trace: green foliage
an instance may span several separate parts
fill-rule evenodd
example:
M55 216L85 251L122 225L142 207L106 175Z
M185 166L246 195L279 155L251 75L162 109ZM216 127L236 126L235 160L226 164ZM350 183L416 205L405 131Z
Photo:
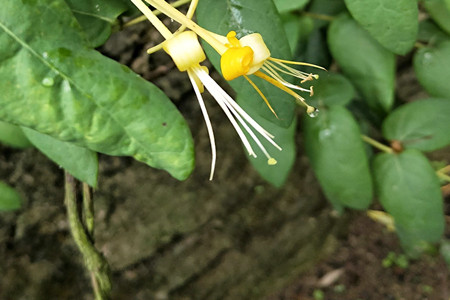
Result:
M414 56L414 68L419 81L427 91L431 95L436 97L449 98L450 92L450 86L448 83L448 79L450 75L450 40L444 40L435 44L431 44L428 46L420 49Z
M119 0L66 0L66 1L84 32L89 42L89 45L94 48L102 45L109 37L111 33L112 26L117 23L117 17L127 9L127 7L123 1Z
M31 144L23 133L21 128L17 126L4 122L0 121L0 142L9 146L11 146L17 148L24 148L29 147L32 145Z
M341 211L343 206L359 209L366 209L371 202L372 198L372 179L369 171L368 160L360 135L361 135L358 125L352 115L344 108L340 106L333 106L329 108L321 110L317 118L312 118L306 117L304 125L305 143L305 148L317 177L322 186L327 197L337 210Z
M361 96L374 111L379 112L388 112L393 105L394 97L395 65L395 58L394 54L385 49L375 40L355 21L347 15L342 15L331 23L328 33L328 41L331 53L339 65L346 76L350 79L361 94Z
M411 149L398 154L390 154L386 153L377 155L374 162L374 171L377 194L381 203L386 211L394 218L395 222L396 230L405 249L409 255L415 256L425 248L427 242L435 242L439 241L443 233L445 225L442 199L439 181L432 167L424 155L417 150Z
M276 186L282 186L292 166L295 156L294 131L295 127L295 106L293 98L270 84L252 75L251 79L257 86L270 102L278 117L274 116L262 99L249 83L242 77L229 82L237 94L237 102L269 132L275 135L277 143L284 149L280 156L275 150L270 152L279 162L274 166L268 166L266 157L260 153L256 159L251 158L251 162L264 178ZM225 35L232 30L236 31L239 37L254 32L261 33L273 57L287 59L291 58L290 50L281 19L275 7L271 1L246 1L242 0L228 1L201 0L197 10L197 18L200 25L214 32ZM219 71L219 57L216 52L209 47L205 47L205 51L215 67ZM214 10L209 9L214 6Z
M431 151L436 150L450 144L450 124L449 120L450 112L450 100L446 99L427 99L410 103L400 107L394 111L387 117L383 123L383 136L389 140L401 142L404 148L418 149L424 151Z
M0 98L0 120L11 122L27 127L61 140L72 142L79 146L112 155L129 155L154 167L164 169L179 179L185 179L193 168L193 151L191 136L184 120L171 102L161 91L132 72L127 68L91 50L83 32L66 3L61 0L44 1L37 0L32 2L6 2L0 13L0 28L3 32L0 39L0 59L4 60L0 67L0 88L3 92Z
M5 211L11 211L19 209L21 206L21 198L19 194L13 188L6 184L0 181L0 212Z
M406 0L373 0L369 1L359 0L344 0L347 6L355 20L359 22L377 41L387 49L397 54L406 54L413 46L416 40L418 29L418 7L416 1Z
M66 170L79 180L87 183L93 187L97 187L98 165L97 154L91 150L77 146L71 143L61 141L52 137L27 128L23 128L25 135L32 144L53 161Z
M427 11L436 23L444 30L448 33L450 34L450 9L449 5L448 0L424 0L422 3Z

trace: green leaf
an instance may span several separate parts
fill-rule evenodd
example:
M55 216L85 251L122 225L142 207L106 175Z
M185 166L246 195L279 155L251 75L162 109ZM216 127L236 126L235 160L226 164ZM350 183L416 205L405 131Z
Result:
M306 17L300 17L295 14L291 13L287 13L283 15L281 15L286 35L288 39L289 45L292 53L296 53L295 52L300 41L308 32L308 31L312 30L312 22L310 18Z
M394 54L385 49L377 42L362 28L352 19L348 15L344 15L332 21L328 33L328 43L332 54L344 73L353 83L369 106L374 110L380 113L389 111L393 104L394 98L395 64L395 58Z
M450 112L450 99L424 99L426 100L417 101L409 103L400 107L394 111L387 117L383 123L383 134L386 139L400 141L405 148L410 148L425 151L431 151L436 150L450 144L450 124L449 120Z
M17 191L8 185L0 181L0 211L10 211L19 209L21 206L21 199L20 195L16 192Z
M330 17L330 20L326 20L322 18L314 18L315 27L320 28L328 25L332 18L347 10L345 4L343 0L332 0L334 1L326 0L315 0L311 2L308 8L308 12L317 15L324 17Z
M178 179L186 179L193 167L193 152L192 139L188 128L184 120L170 100L157 88L140 77L124 66L103 56L96 51L88 49L82 31L64 0L36 0L32 2L7 1L0 12L0 61L0 88L3 92L0 97L0 120L17 124L94 151L114 155L129 155L154 167L164 169Z
M430 15L437 24L445 31L450 34L450 8L448 4L448 0L447 0L447 4L445 0L426 0L422 2L425 8Z
M417 150L410 149L398 154L379 154L375 159L374 166L374 170L377 194L382 205L387 212L394 218L396 229L403 246L408 254L415 256L423 250L427 242L438 242L443 233L445 221L444 222L443 202L438 179L433 169L424 155Z
M23 133L20 127L4 122L0 121L0 142L1 142L9 146L10 146L18 148L24 148L32 146L32 144L31 144Z
M436 97L449 98L450 92L450 86L447 79L450 78L450 40L444 40L434 45L430 45L422 48L417 51L414 57L414 68L419 81L429 94Z
M236 31L239 38L250 33L257 32L261 34L273 57L285 59L290 59L291 55L289 46L281 20L275 7L271 0L235 0L231 1L221 0L203 0L199 2L197 10L197 20L200 25L218 34L225 35L232 30ZM248 82L242 77L232 80L229 83L239 96L239 98L246 102L246 106L259 115L273 123L286 128L290 126L294 118L295 110L295 104L293 98L269 83L254 76L250 76L251 80L258 86L262 93L266 96L279 118L276 118L258 94ZM220 57L209 45L205 45L205 51L216 69L220 71Z
M397 54L404 55L413 47L416 40L418 29L418 6L416 1L408 0L373 0L369 1L359 0L345 0L347 7L354 18L381 44L387 49Z
M95 48L103 44L109 37L111 33L111 28L116 22L119 15L127 10L127 6L120 0L65 0L70 7L74 15L84 31L91 47Z
M439 28L434 22L429 19L427 19L420 22L419 25L418 40L427 43L433 44L439 42L443 40L450 40L450 36L448 35Z
M95 188L97 186L98 168L98 161L96 153L88 149L77 146L71 143L58 140L49 136L27 128L23 128L23 131L28 139L42 152L53 161L68 172L81 181L88 183L91 186Z
M316 107L327 106L339 105L344 106L348 104L355 96L355 92L354 88L349 80L345 77L340 74L336 73L326 72L320 72L320 78L311 83L313 87L314 91L314 95L311 97L305 97L308 103Z
M275 136L274 141L282 148L282 152L276 149L268 142L261 139L261 141L271 156L277 160L277 165L269 165L268 160L262 153L258 153L257 158L249 157L249 159L253 166L258 172L262 178L269 182L276 187L281 187L286 181L295 161L296 155L295 135L296 131L296 119L289 128L282 128L270 122L255 114L250 114L254 119L254 120L270 133ZM249 139L254 149L259 149L253 140ZM242 108L248 111L244 104Z
M309 1L310 0L275 0L273 1L275 4L277 9L280 13L284 13L289 11L302 9Z
M304 127L305 143L305 148L313 169L323 189L326 196L335 207L346 206L357 209L366 209L372 201L372 181L369 169L368 160L361 137L360 131L357 123L351 114L342 106L333 106L326 110L321 110L317 118L311 118L305 117Z

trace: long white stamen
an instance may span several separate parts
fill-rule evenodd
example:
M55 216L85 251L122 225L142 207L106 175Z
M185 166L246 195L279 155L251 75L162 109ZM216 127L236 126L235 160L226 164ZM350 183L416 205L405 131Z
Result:
M220 88L210 76L203 70L200 68L196 67L192 69L198 77L202 82L206 88L211 94L216 101L221 107L224 112L225 113L235 129L242 141L249 154L250 155L256 157L256 155L253 150L248 140L240 127L226 105L225 106L224 100L221 94L217 92Z
M210 175L209 180L212 180L214 175L215 168L216 162L216 150L215 139L211 122L210 121L208 113L202 97L200 91L194 78L191 70L188 69L187 71L192 85L194 89L196 95L205 121L210 141L212 156Z
M197 75L225 112L232 113L238 121L244 128L249 134L268 159L272 159L265 148L257 137L253 131L247 124L249 124L267 140L274 146L281 151L281 147L273 141L273 135L270 134L255 121L221 88L209 75L204 72L198 72ZM247 138L243 139L241 135L240 136L249 153L253 152L253 150L250 151L247 147L246 142L248 142ZM235 119L227 115L230 119L230 121ZM243 131L235 129L239 132L238 133Z

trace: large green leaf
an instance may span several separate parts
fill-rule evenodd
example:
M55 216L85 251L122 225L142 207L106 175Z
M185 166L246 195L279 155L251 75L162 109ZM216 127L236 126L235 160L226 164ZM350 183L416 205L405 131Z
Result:
M193 152L192 139L185 121L167 97L157 88L138 76L127 68L93 50L88 49L82 31L64 0L36 0L31 2L7 1L0 12L0 89L2 93L0 97L0 120L24 126L64 141L68 141L95 151L115 155L129 155L154 167L164 169L180 180L186 178L193 168Z
M427 46L420 49L416 53L414 57L414 68L419 81L431 96L446 98L450 99L450 85L448 81L450 77L450 40L444 40L436 44Z
M369 169L368 159L361 138L359 127L352 115L343 106L333 106L326 110L321 110L316 118L305 117L304 127L305 143L305 149L315 173L323 189L325 194L332 204L339 210L341 206L346 206L357 209L366 209L372 201L372 181Z
M32 145L26 137L20 127L4 122L0 121L0 142L6 144L6 145L18 148L24 148L32 146Z
M328 16L332 18L347 10L344 0L332 0L334 1L326 0L315 0L311 2L308 8L308 12L316 15L323 16L327 17ZM323 18L318 18L314 17L315 26L318 27L328 26L330 21Z
M97 47L103 44L107 40L111 33L111 27L117 22L117 17L127 9L125 3L120 0L66 0L67 3L86 34L87 38L90 43L91 47Z
M54 162L80 180L87 183L93 187L97 187L98 163L97 154L89 149L77 146L71 143L58 140L52 137L24 127L23 131L28 139L42 152Z
M21 198L19 194L13 188L6 184L0 181L0 212L3 211L10 211L19 209L21 206Z
M387 49L397 54L406 54L413 47L416 40L418 28L418 6L416 1L408 0L373 0L369 1L359 0L345 0L346 5L354 18L379 42Z
M394 54L384 48L375 40L366 31L347 15L343 15L332 22L328 32L328 41L331 52L346 76L350 79L361 94L363 98L372 109L380 113L389 111L393 104L394 98L395 64L395 58Z
M275 7L272 0L235 0L231 1L221 0L203 0L199 2L197 13L197 18L200 25L216 33L225 35L232 30L236 31L239 38L250 33L257 32L261 34L273 57L286 59L290 59L291 55L289 46L281 20ZM258 94L248 82L242 77L233 80L229 82L239 96L239 100L248 102L248 107L255 111L264 118L276 124L288 128L294 119L295 106L293 98L272 85L254 76L249 76L268 99L277 114L279 118L275 117ZM207 46L205 50L208 56L217 70L220 70L220 59L218 55L211 47Z
M445 0L426 0L422 2L424 6L435 22L444 30L448 33L450 34L450 8L447 0L447 4Z
M443 147L450 144L450 99L427 99L419 101L412 102L398 108L387 117L383 123L383 136L389 140L393 140L400 141L405 148L411 148L426 151L432 151Z
M418 254L424 247L424 242L438 242L443 233L445 221L444 222L443 202L438 179L433 169L424 155L417 150L410 149L398 154L381 154L376 157L374 164L374 170L377 193L380 201L385 210L394 218L396 229L401 240L402 244L407 252L412 255Z

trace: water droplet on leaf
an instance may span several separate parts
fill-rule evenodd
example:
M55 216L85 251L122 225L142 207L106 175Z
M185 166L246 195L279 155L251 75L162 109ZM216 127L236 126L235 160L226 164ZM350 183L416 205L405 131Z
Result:
M319 112L320 111L316 108L314 108L314 110L310 112L308 112L309 117L314 118L318 116Z
M41 84L47 87L50 87L54 85L54 78L50 77L45 77L42 81L41 83L43 83Z

